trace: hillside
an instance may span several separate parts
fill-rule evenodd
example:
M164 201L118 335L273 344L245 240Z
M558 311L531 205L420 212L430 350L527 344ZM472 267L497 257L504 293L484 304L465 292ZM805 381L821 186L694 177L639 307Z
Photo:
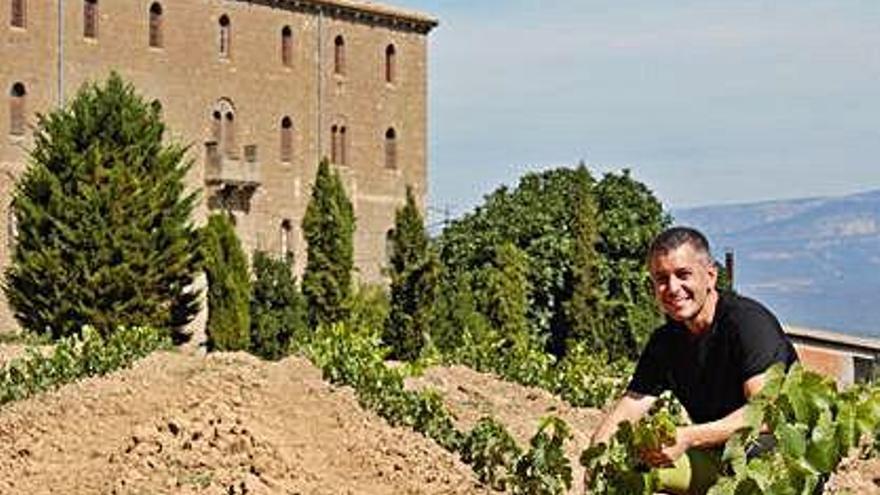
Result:
M876 303L876 295L880 293L880 206L880 190L841 197L800 199L735 205L710 206L673 211L676 222L696 226L708 234L719 258L725 250L732 249L736 256L736 285L738 291L762 300L774 309L785 323L821 328L862 335L880 336L880 307Z

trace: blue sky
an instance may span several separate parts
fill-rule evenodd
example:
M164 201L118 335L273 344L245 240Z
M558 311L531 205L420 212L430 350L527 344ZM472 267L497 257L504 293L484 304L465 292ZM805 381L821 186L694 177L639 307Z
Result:
M847 0L703 1L477 0L391 0L390 4L434 14L441 25L430 34L430 96L429 203L434 211L447 209L456 216L478 204L482 197L502 183L513 183L525 171L585 161L595 173L626 168L651 187L668 208L847 193L880 187L880 2Z

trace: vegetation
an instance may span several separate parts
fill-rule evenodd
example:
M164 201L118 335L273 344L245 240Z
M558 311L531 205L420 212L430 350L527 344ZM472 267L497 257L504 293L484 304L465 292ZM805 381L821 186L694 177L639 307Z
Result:
M25 356L11 361L0 369L0 404L23 399L38 393L87 376L100 375L129 366L136 360L167 344L167 339L162 331L148 327L120 328L105 338L95 328L87 326L82 329L81 336L77 334L62 338L56 342L51 352L44 352L35 346L28 347Z
M265 359L276 360L286 356L294 339L304 339L306 334L305 305L297 288L292 265L292 257L274 258L264 252L258 251L253 255L253 267L254 279L250 304L250 352Z
M189 221L197 195L185 192L184 178L190 165L184 161L185 147L163 143L165 127L156 108L136 94L134 88L114 73L104 84L85 85L67 105L39 118L29 167L18 184L11 204L19 232L10 266L6 269L4 290L17 320L28 331L57 338L75 335L88 324L106 338L119 327L151 325L182 339L181 328L198 312L197 295L191 288L199 260L194 231Z
M307 303L309 324L313 329L319 325L345 321L349 312L348 305L352 288L353 250L353 236L355 228L355 219L352 205L347 197L340 177L325 158L319 165L311 197L302 222L303 233L307 244L307 261L302 283L302 291Z
M251 290L246 257L231 222L227 216L221 213L209 216L207 225L202 229L201 236L208 286L208 317L206 326L208 350L225 351L246 350L250 349L250 307Z
M405 205L396 212L395 225L389 236L390 246L388 274L390 278L391 305L389 318L386 325L383 340L390 349L390 358L411 361L419 357L430 333L431 312L436 299L440 269L439 260L432 248L411 188L407 187Z

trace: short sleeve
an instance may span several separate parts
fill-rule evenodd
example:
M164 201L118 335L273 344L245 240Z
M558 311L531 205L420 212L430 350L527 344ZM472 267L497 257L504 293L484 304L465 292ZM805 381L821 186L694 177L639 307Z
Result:
M797 357L792 346L785 335L777 319L766 310L760 307L753 307L742 313L738 325L738 333L740 345L742 352L742 382L763 372L772 365L779 362L789 365L795 361Z
M663 358L664 348L662 333L662 329L654 332L639 359L634 373L626 389L643 395L657 396L669 388L668 378L668 370L666 364L668 360Z

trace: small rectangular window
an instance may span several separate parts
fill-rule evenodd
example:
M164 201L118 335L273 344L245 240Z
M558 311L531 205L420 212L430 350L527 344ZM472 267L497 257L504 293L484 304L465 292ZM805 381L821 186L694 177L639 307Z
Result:
M25 28L26 24L26 0L12 0L11 4L10 23L12 27Z
M83 28L83 34L85 38L96 39L98 36L98 0L84 0L83 19L84 19Z

